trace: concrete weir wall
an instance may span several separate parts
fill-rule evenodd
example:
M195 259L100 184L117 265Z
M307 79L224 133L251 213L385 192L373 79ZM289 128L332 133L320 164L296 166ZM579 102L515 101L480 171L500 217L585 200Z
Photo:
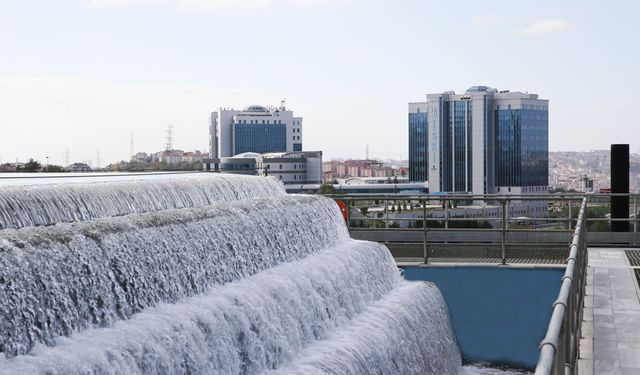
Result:
M403 267L406 280L432 281L439 287L449 308L453 328L464 360L472 362L486 362L526 369L534 369L537 362L539 351L538 344L545 335L552 311L552 305L557 296L564 268L537 268L485 266L407 266Z

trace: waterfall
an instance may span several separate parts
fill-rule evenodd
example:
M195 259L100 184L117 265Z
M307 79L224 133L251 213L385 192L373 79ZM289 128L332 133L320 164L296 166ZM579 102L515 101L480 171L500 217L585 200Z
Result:
M87 327L108 326L117 319L123 319L159 302L173 302L180 298L203 292L207 287L239 279L284 262L302 258L318 249L347 239L348 235L337 208L317 196L286 196L281 197L225 203L214 206L166 211L52 226L0 230L0 306L0 350L10 355L26 353L37 341L53 345L53 338ZM314 216L313 225L305 226L303 222Z
M7 186L0 186L0 229L48 225L64 222L84 221L99 218L119 216L135 213L151 212L171 209L206 206L219 202L284 195L284 187L275 178L253 178L249 176L223 175L208 173L194 174L132 176L133 180L111 181L123 177L94 177L95 182L71 183L64 183L64 178L55 179L56 184L44 184L49 178L26 178L21 180L22 184L7 184L12 181L2 180ZM71 182L78 179L66 178Z
M97 218L86 216L74 222L0 230L0 353L0 373L16 374L33 373L62 374L86 373L107 374L307 374L311 373L380 374L456 374L462 371L460 355L448 319L447 309L439 290L432 284L403 281L388 250L383 245L350 239L336 203L318 196L284 195L279 187L262 187L263 191L238 194L238 188L222 184L213 201L191 199L185 208L162 208L141 205L136 199L145 194L136 188L129 211L118 211L122 216ZM107 207L109 200L128 193L124 183L95 184L99 192L84 191L100 197L102 211L88 210L95 217L117 211ZM163 207L185 204L179 189L170 189ZM80 186L48 186L48 190L74 190L65 196L77 198ZM58 217L75 218L69 213L60 213ZM183 183L163 181L164 186Z

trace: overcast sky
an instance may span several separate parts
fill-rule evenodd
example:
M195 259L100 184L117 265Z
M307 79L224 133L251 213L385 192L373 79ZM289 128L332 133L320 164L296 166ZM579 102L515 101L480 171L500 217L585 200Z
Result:
M271 0L0 0L0 157L3 162L32 157L62 164L68 147L71 161L95 160L99 148L103 165L129 157L129 133L133 129L135 151L160 151L167 123L174 126L174 147L187 150L207 149L209 113L221 106L240 108L250 104L278 105L284 97L289 108L304 119L304 149L325 151L324 157L364 157L367 143L373 157L407 159L407 102L424 100L426 93L454 90L460 92L475 84L538 94L550 102L550 150L608 149L610 143L630 143L633 153L640 149L640 125L638 111L640 100L640 31L637 24L640 1L565 1Z

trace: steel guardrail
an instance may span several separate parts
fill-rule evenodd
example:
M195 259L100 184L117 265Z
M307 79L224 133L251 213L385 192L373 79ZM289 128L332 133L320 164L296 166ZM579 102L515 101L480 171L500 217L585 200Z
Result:
M586 244L586 229L585 211L588 200L584 197L580 210L571 245L565 273L561 280L562 284L557 298L553 305L553 309L546 335L540 344L540 354L535 373L537 375L560 374L576 374L576 367L579 350L579 344L586 280L587 253Z

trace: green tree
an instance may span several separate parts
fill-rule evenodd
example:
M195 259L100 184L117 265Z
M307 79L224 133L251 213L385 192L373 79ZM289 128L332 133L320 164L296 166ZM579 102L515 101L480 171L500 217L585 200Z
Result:
M45 169L44 168L44 172L56 173L57 172L64 172L65 170L62 166L56 165L47 165Z
M31 158L21 169L22 171L29 172L36 172L40 170L41 168L41 164L37 161Z
M318 191L318 194L335 194L338 192L337 191L333 185L333 184L326 182L324 183L322 183Z

